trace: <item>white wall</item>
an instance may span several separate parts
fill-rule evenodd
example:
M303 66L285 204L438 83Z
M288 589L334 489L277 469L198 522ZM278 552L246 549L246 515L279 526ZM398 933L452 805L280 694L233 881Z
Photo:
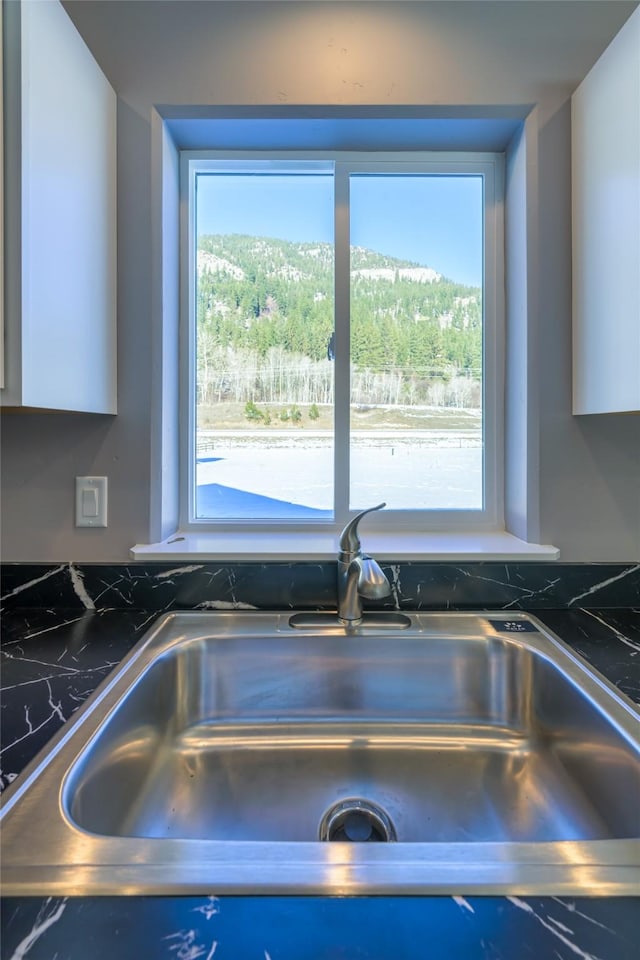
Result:
M240 107L310 105L374 107L513 104L537 106L536 168L538 203L537 275L528 280L539 292L536 318L539 361L533 393L541 392L540 412L530 442L539 445L539 525L541 540L559 545L564 560L640 560L640 466L640 419L617 417L577 422L570 413L570 95L637 3L536 3L306 3L98 2L64 3L119 96L118 117L119 330L118 335L119 416L111 423L97 417L2 416L2 553L4 560L126 560L131 544L148 540L151 527L150 458L159 441L152 434L152 331L161 313L152 301L152 107L159 104L208 104ZM73 529L73 476L107 473L110 479L110 526L105 530Z

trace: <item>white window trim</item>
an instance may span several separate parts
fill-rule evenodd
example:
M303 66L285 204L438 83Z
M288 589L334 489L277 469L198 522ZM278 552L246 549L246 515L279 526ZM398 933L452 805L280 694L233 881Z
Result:
M512 403L509 432L503 435L510 460L505 462L505 527L494 531L477 532L447 531L428 533L395 530L386 534L373 534L367 524L367 548L382 559L401 561L547 561L559 558L557 547L539 543L537 503L538 482L535 434L537 394L526 377L537 342L535 334L535 287L529 287L527 277L536 273L533 251L537 224L536 181L527 174L534 168L539 120L535 110L528 114L504 149L509 178L505 186L505 209L508 214L508 254L514 279L506 283L508 323L516 333L503 373L505 393ZM152 177L154 233L154 307L158 323L152 346L155 358L154 396L158 409L152 441L152 459L159 471L152 483L151 529L160 540L137 544L130 549L132 557L140 561L307 561L336 559L337 534L303 531L242 533L238 530L209 533L180 531L178 519L178 411L174 401L178 385L178 222L180 218L179 173L180 149L161 114L153 111L154 164ZM464 149L474 149L469 141Z
M287 532L239 532L199 533L179 532L155 544L138 544L131 549L132 556L139 561L205 562L210 561L243 562L314 562L335 561L338 553L338 533L313 533ZM559 550L554 546L529 543L505 531L420 533L407 531L381 532L363 526L361 533L367 552L383 562L476 562L489 561L502 562L550 561L559 559Z
M180 423L186 426L180 438L181 492L180 533L217 533L250 531L304 535L325 530L338 532L356 511L348 511L348 464L342 453L346 446L342 428L348 429L348 322L339 320L348 316L349 294L349 219L339 215L342 201L348 199L350 173L389 173L391 164L396 172L438 175L481 175L483 180L485 215L483 298L484 308L483 417L485 445L484 458L485 510L384 510L367 518L368 529L384 531L389 528L426 531L495 531L504 530L503 477L503 351L504 335L503 216L504 170L502 155L485 153L405 153L275 152L184 151L181 156L181 311L190 321L181 323L181 380ZM335 162L336 194L336 336L335 405L337 410L335 440L336 515L333 521L258 520L194 520L195 415L194 392L195 362L194 338L195 320L195 293L192 281L195 265L194 195L196 174L224 169L229 161L235 170L239 161L249 169L273 163L274 167L299 161Z

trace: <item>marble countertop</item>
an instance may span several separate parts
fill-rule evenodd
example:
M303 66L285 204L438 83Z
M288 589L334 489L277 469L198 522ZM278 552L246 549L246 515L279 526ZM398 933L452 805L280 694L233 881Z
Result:
M414 958L480 960L559 958L563 960L635 960L640 929L640 898L510 897L217 897L213 890L208 897L5 898L2 902L2 958L17 960L131 958L164 957L179 960L210 960L215 957L299 960L306 958ZM145 632L158 610L14 607L3 614L1 730L1 785L11 782ZM535 609L536 615L630 698L640 703L640 608Z

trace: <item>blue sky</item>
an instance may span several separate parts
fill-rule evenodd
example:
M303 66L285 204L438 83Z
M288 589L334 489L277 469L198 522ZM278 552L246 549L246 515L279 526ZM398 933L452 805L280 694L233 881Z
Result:
M482 182L480 177L410 176L355 176L351 178L351 242L387 255L407 259L432 268L457 282L479 286L482 278ZM302 242L333 242L333 178L327 175L305 176L269 175L199 175L198 180L198 233L244 233Z

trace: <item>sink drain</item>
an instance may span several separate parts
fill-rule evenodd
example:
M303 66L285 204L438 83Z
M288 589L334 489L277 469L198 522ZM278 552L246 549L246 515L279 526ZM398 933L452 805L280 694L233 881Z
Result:
M391 842L397 839L394 826L386 811L378 805L366 800L357 798L349 798L340 801L332 806L323 816L319 828L319 840L324 841L353 842Z

